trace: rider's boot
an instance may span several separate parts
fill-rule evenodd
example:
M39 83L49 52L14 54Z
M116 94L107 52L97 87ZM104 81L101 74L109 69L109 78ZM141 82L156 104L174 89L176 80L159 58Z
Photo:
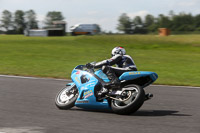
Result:
M108 93L109 89L116 90L120 88L120 83L117 77L113 77L112 75L112 78L109 78L110 82L106 83L99 92L98 95L98 96L102 97L106 97L104 96Z
M103 71L107 76L110 81L111 82L109 82L103 85L105 86L102 86L106 89L112 89L110 88L115 89L121 88L120 87L120 82L118 78L114 72L111 67L107 66L103 66L102 69Z
M111 68L108 66L103 66L102 71L103 69L103 71L107 76L110 81L110 82L107 83L103 85L102 89L99 91L98 95L101 96L105 96L107 94L108 90L112 88L113 89L119 89L120 87L120 82L118 78Z
M108 89L107 89L103 87L102 87L100 91L99 91L97 95L99 96L96 98L101 99L102 97L106 97L104 96L108 93Z

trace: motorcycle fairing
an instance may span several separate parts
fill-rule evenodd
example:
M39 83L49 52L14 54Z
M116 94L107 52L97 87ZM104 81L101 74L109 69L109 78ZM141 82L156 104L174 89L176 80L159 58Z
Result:
M144 87L154 82L158 77L158 76L155 72L141 71L128 71L130 72L126 72L122 74L119 78L119 80L124 81L122 80L129 81L134 81L139 82L139 79L141 79L146 82L144 82L141 84L140 85ZM144 80L145 79L147 80Z
M70 82L72 83L67 83L66 86L70 86L74 85L74 82Z
M99 78L103 79L104 82L110 82L110 81L106 75L106 73L105 75L101 69L99 71L98 69L95 73Z
M155 72L141 71L128 71L130 72L126 72L122 74L119 78L119 80L132 80L137 78L142 77L150 76L153 81L155 81L158 77L158 76Z
M73 71L71 76L72 80L76 85L77 89L78 87L79 95L75 103L75 106L88 109L110 109L107 99L104 99L103 102L97 102L96 99L94 89L95 87L98 83L98 81L93 75L86 71L78 69L76 69L77 67L80 68L80 66L77 66Z
M71 76L72 80L76 85L77 89L78 87L79 95L75 103L75 106L87 109L110 109L107 99L102 100L104 101L99 102L96 100L95 93L95 86L99 84L98 78L99 77L100 78L105 82L109 82L109 80L106 75L101 71L103 70L98 70L93 74L90 73L84 70L84 66L83 65L79 65L73 70ZM158 75L157 74L153 72L139 71L130 71L122 74L119 78L119 80L123 81L127 81L122 84L130 83L129 82L132 84L135 82L136 85L140 80L143 81L145 82L141 83L141 86L146 86L154 82L158 77ZM95 75L98 76L98 77L95 77ZM144 79L148 79L146 80L142 80Z

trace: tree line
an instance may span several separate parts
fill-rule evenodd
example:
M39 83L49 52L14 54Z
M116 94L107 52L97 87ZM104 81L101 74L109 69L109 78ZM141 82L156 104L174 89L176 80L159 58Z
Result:
M159 27L160 28L168 28L172 31L177 32L190 32L199 31L200 34L200 14L196 15L195 16L189 13L183 13L176 14L172 11L170 11L168 15L161 14L156 17L150 14L146 15L143 20L140 16L133 17L135 18L131 18L125 13L121 14L119 17L118 21L117 30L126 34L143 34L157 32ZM37 16L34 10L30 10L26 11L18 10L13 13L5 9L2 13L0 20L0 28L4 30L4 33L9 34L23 34L24 30L27 29L36 29L39 27L38 24ZM61 12L57 11L49 11L46 15L44 22L45 22L46 27L47 27L51 26L53 21L59 21L64 20L64 17Z
M132 19L125 13L121 14L121 15L118 20L119 24L118 22L117 28L118 30L127 34L142 34L156 32L158 31L158 28L168 28L172 31L177 32L189 32L200 31L200 14L193 16L192 14L183 12L178 14L175 14L172 10L171 12L170 10L169 15L165 15L161 14L157 17L154 17L154 16L150 14L146 15L144 19L143 19L139 16L137 16Z
M18 10L13 13L7 10L5 10L2 12L2 16L0 19L0 28L4 30L4 33L9 34L23 34L24 30L27 29L38 29L38 23L37 16L34 10L30 10L26 11ZM45 21L44 21L47 27L48 26L52 25L52 22L55 21L59 21L64 20L64 18L61 12L55 11L51 11L46 14Z

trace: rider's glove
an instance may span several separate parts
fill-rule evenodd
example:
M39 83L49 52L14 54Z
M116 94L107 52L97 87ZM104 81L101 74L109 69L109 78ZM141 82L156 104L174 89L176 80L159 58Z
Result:
M94 65L90 63L87 63L86 66L86 68L90 69L94 67Z

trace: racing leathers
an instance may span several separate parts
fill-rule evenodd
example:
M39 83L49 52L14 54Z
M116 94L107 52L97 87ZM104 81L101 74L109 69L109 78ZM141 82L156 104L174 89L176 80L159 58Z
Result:
M118 77L122 75L124 72L131 71L137 71L136 65L135 64L132 58L128 55L120 55L118 54L109 59L105 60L102 61L95 64L94 67L95 68L102 68L102 71L106 74L110 81L110 83L103 87L108 88L118 88L120 87L120 83ZM115 65L115 63L117 67L112 67L112 65Z
M135 64L133 58L132 60L131 56L127 55L118 55L120 54L116 55L109 59L101 61L101 62L96 63L94 67L97 68L102 68L103 72L106 73L106 69L105 71L106 68L108 69L112 69L116 75L118 77L125 72L130 71L137 71L137 68ZM108 67L110 66L115 65L115 63L117 67ZM106 65L107 67L105 67Z

